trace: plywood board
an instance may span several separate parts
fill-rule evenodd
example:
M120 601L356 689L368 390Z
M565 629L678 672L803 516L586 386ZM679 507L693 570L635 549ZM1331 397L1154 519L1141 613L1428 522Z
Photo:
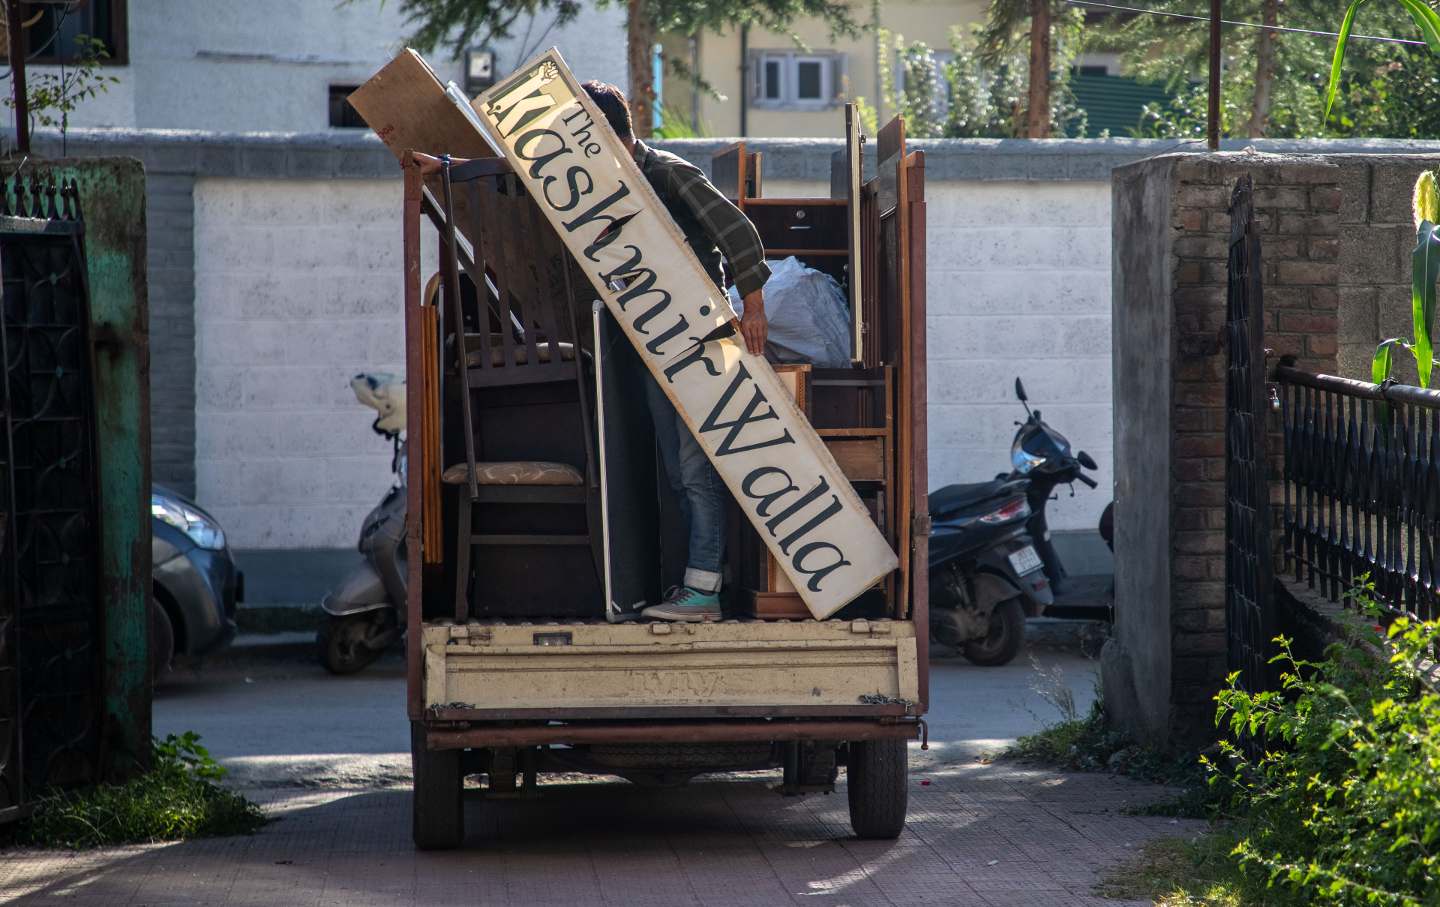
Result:
M552 48L476 99L473 105L491 135L568 247L757 530L817 618L831 615L897 567L897 558L840 469L763 357L749 354L741 344L728 303L686 245L682 234L624 147Z
M412 150L438 155L445 154L468 158L495 156L495 152L463 108L456 104L432 69L415 51L407 49L348 96L349 102L397 158Z

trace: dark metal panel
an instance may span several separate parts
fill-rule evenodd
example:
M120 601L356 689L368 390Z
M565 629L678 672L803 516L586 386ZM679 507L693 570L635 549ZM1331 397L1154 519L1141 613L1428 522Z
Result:
M1349 602L1352 590L1365 578L1374 586L1373 596L1386 611L1428 619L1440 616L1440 576L1435 563L1440 532L1440 392L1407 385L1374 384L1300 371L1287 358L1275 372L1282 404L1283 456L1282 527L1286 553L1295 583L1304 583L1332 602Z
M1263 339L1264 317L1260 241L1254 218L1251 178L1247 175L1237 182L1230 201L1231 227L1228 265L1226 415L1226 523L1225 576L1228 662L1230 670L1240 672L1243 688L1255 692L1272 687L1273 673L1269 663L1275 624L1272 599L1273 568L1270 535L1269 497L1265 448L1267 399Z
M18 761L27 790L98 780L102 737L101 618L100 606L101 546L89 303L73 183L62 192L33 178L4 196L4 211L71 225L71 230L0 231L0 274L3 278L3 299L0 303L0 366L4 373L5 493L6 555L0 563L9 610L11 662L24 682L19 697L20 750L0 771L9 775Z

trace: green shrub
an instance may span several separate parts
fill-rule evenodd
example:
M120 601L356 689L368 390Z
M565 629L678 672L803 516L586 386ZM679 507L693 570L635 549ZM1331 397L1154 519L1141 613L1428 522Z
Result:
M1440 634L1440 623L1397 618L1385 630L1356 630L1346 643L1331 645L1320 662L1297 658L1287 640L1278 638L1281 689L1251 694L1239 688L1237 674L1217 696L1217 724L1226 732L1220 760L1205 760L1214 785L1233 820L1238 842L1233 853L1247 872L1263 879L1271 891L1267 903L1387 904L1415 905L1440 903L1440 698L1423 680ZM1355 597L1377 616L1368 589Z
M37 801L35 812L19 829L18 842L35 846L77 848L176 840L188 838L252 833L267 821L257 806L246 798L217 784L226 770L216 763L192 731L178 737L171 735L153 744L152 770L121 784L52 793Z

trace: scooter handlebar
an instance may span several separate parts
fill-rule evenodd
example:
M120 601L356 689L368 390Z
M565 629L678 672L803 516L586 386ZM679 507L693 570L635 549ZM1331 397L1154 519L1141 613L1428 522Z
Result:
M1090 488L1094 489L1098 487L1098 483L1087 475L1081 473L1077 475L1077 479Z

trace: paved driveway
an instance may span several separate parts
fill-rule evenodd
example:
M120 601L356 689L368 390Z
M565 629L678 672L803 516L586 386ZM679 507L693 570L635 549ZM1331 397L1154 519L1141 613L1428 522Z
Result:
M469 803L467 848L446 854L420 854L411 847L402 677L395 662L358 678L329 678L302 664L259 664L183 678L156 703L156 733L194 729L232 769L232 778L278 819L256 836L67 854L18 850L0 856L0 901L119 905L653 904L658 905L888 904L1047 905L1107 903L1089 894L1097 873L1154 836L1191 831L1199 824L1126 814L1127 808L1165 796L1159 789L1101 775L1069 775L976 758L1053 719L1054 711L1030 687L1038 683L1035 668L1023 659L1005 669L979 669L958 661L936 663L932 680L931 751L912 750L910 823L897 842L863 842L850 836L843 785L834 795L787 799L770 792L768 775L703 782L672 790L649 790L609 781L545 785L539 799ZM1093 692L1093 664L1072 655L1040 652L1041 686L1070 688L1083 709Z

